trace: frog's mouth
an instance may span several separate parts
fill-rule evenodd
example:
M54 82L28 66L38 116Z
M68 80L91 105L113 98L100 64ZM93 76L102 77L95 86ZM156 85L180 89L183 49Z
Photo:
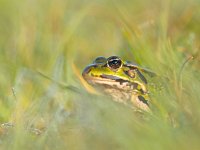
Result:
M102 86L106 88L111 88L120 89L128 92L129 91L133 91L140 92L144 94L147 93L147 90L145 86L139 82L136 81L132 82L129 81L118 77L117 76L109 75L101 74L103 75L97 76L92 74L88 75L88 72L83 72L83 78L90 84L96 86Z

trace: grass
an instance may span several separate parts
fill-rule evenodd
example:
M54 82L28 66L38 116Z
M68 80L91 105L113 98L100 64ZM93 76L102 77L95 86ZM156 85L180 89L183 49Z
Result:
M56 0L28 1L0 0L0 72L0 123L12 122L15 127L2 126L0 130L0 149L12 150L31 149L60 149L78 149L82 150L95 149L166 149L199 149L200 127L200 86L200 70L199 38L200 33L199 24L200 12L198 0L180 0L146 1L134 0L117 1L96 0L92 1L86 0ZM155 84L162 84L164 88L161 92L152 90L152 106L153 114L145 114L145 119L139 118L132 110L112 101L107 97L88 93L84 86L79 78L84 67L90 63L98 56L109 56L117 55L126 60L134 61L141 66L148 68L159 74L160 78L153 79Z

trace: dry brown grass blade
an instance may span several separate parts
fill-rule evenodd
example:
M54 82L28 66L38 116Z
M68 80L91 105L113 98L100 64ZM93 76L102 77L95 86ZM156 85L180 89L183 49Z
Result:
M188 62L194 59L194 58L195 57L191 56L185 60L180 69L178 76L178 84L182 89L182 83L181 82L182 78L182 74L185 67Z
M71 85L67 85L61 82L57 81L46 75L40 71L37 71L38 74L46 79L47 79L55 83L61 87L65 89L67 89L77 93L80 93L80 90L76 87Z

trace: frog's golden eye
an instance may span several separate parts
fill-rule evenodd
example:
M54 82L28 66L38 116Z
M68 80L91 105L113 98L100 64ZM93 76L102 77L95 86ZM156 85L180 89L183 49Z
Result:
M120 58L116 56L112 56L107 59L107 63L108 67L115 70L121 68L122 66L122 62Z
M92 62L95 64L105 64L107 60L105 57L101 56L99 57L98 57Z

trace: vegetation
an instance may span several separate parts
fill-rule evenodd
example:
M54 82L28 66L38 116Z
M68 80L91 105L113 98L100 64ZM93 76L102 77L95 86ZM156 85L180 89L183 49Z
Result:
M92 0L31 0L27 1L1 0L0 5L0 103L0 149L13 150L31 149L60 150L64 149L77 150L86 150L93 149L98 150L115 149L119 150L146 149L158 149L175 150L200 149L200 127L200 50L200 27L200 1L196 0L162 0L145 1L137 0L114 0ZM160 75L161 79L156 79L155 84L163 83L162 91L154 91L152 95L152 114L146 114L143 119L128 108L112 101L106 97L89 93L80 79L83 68L90 63L98 56L118 55L125 60L133 61L144 67L148 68Z

